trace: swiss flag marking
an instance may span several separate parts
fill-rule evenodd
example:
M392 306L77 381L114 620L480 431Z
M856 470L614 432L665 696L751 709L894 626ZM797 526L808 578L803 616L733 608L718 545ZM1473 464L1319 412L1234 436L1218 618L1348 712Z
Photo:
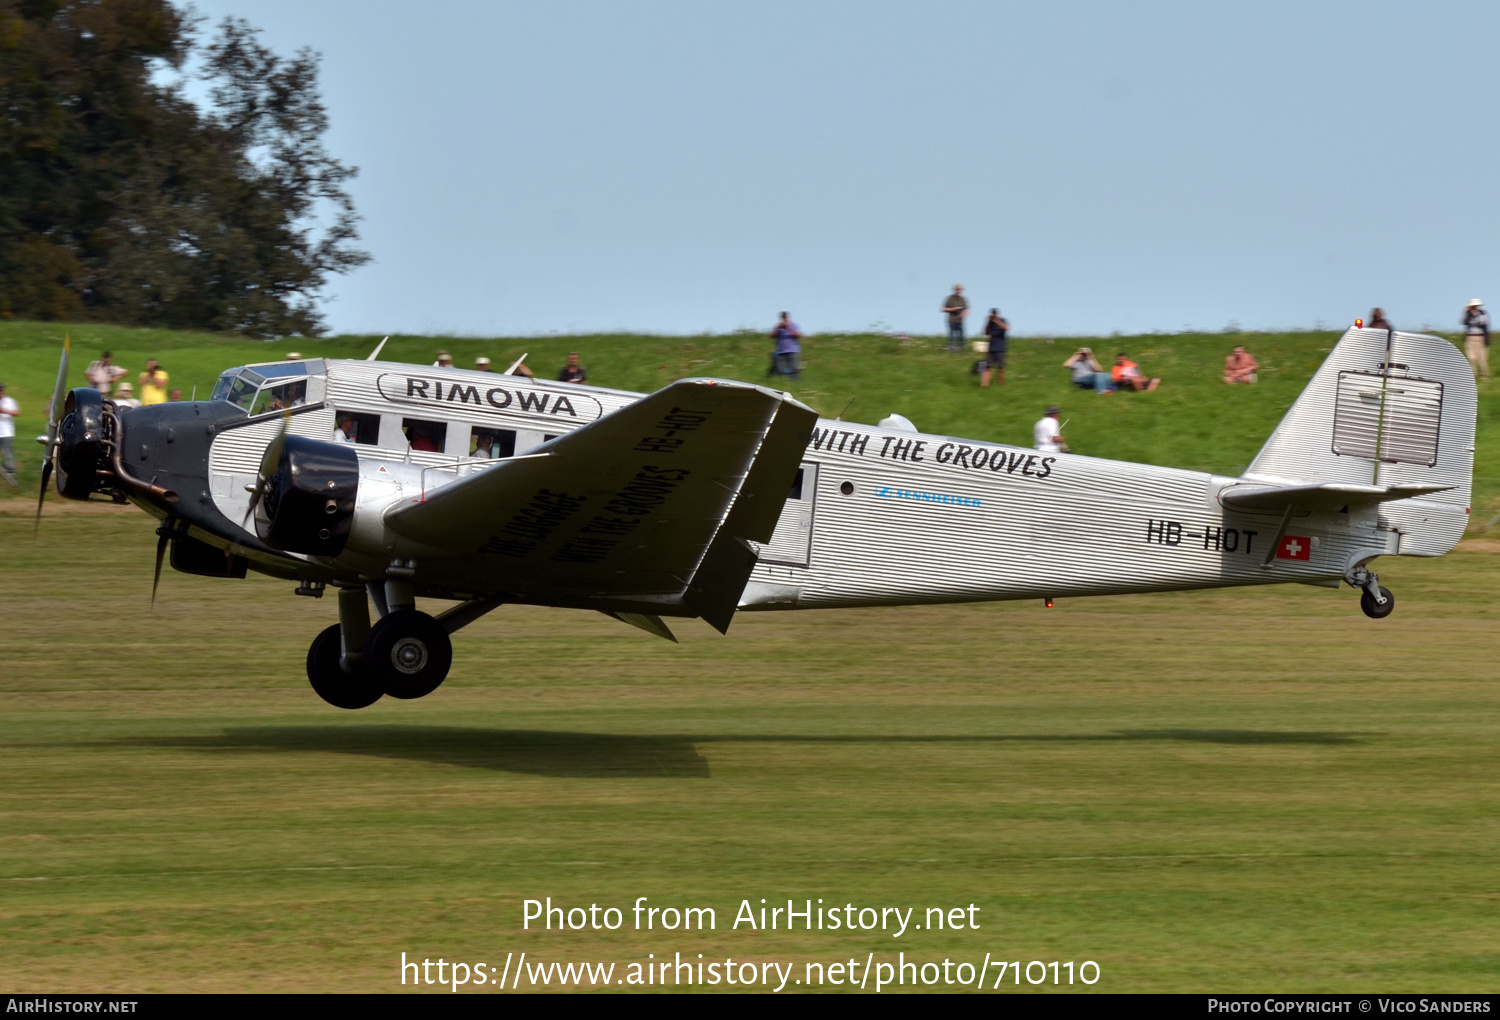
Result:
M1297 560L1310 560L1311 545L1308 537L1287 535L1281 541L1276 554L1277 558L1283 558Z

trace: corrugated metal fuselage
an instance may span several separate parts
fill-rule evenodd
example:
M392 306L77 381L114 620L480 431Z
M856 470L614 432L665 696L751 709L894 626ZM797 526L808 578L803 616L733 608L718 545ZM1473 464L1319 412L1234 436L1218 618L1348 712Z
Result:
M743 595L742 608L755 610L929 603L1109 594L1295 581L1335 586L1351 567L1380 555L1425 550L1401 547L1404 536L1378 508L1283 516L1230 511L1218 502L1219 491L1241 479L821 420L807 449L798 483ZM367 434L356 448L362 461L389 465L390 498L419 498L476 468L469 456L472 432L481 429L511 433L517 454L639 399L636 394L458 370L379 363L328 361L323 399L292 414L290 431L314 438L332 439L336 413L364 414ZM225 520L242 521L260 455L282 425L279 414L239 421L219 430L210 447L208 493ZM482 556L469 551L411 555L418 591L466 596L504 594L513 602L550 602L495 583ZM347 585L381 575L382 561L352 551L335 560L269 556L250 548L253 567ZM444 422L448 428L440 453L404 450L403 424L413 418ZM637 608L664 615L683 613L657 595ZM1450 531L1453 506L1433 507ZM210 541L234 538L203 532Z

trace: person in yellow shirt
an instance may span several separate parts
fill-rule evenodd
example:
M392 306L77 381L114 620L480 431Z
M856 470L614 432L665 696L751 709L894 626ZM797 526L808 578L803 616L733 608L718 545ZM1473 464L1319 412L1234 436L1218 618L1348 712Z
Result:
M167 402L168 397L167 390L169 379L169 374L160 369L154 357L147 360L146 371L140 374L138 381L139 400L143 406Z

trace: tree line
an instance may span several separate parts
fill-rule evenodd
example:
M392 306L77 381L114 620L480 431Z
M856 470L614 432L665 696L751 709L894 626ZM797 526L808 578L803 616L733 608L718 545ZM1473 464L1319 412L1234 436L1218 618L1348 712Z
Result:
M241 19L226 18L207 41L199 40L200 18L166 0L0 0L0 317L103 321L271 336L320 333L324 325L315 303L330 274L348 272L370 260L357 246L357 218L347 186L358 170L335 159L323 146L329 119L318 89L319 55L307 49L282 58L260 43L257 30ZM202 80L207 99L197 104L186 93L191 81Z

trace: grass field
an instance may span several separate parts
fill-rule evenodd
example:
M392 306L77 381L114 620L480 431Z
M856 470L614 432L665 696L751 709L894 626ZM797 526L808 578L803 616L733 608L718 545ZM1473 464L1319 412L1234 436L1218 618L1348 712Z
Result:
M335 615L333 604L293 598L287 583L166 577L156 612L147 611L152 528L142 515L109 507L50 511L35 545L24 505L0 511L8 664L0 688L0 983L11 990L397 990L399 953L501 965L508 951L545 961L694 957L829 962L905 951L909 960L1097 960L1101 990L1497 990L1500 970L1500 688L1494 682L1500 543L1472 541L1441 561L1383 561L1382 576L1401 601L1388 621L1364 619L1351 593L1300 587L1021 604L747 616L724 638L691 623L675 647L597 615L508 607L459 634L451 679L430 699L344 714L318 703L300 674L306 641ZM740 899L907 907L979 905L979 931L868 933L728 930ZM708 905L719 913L715 932L520 932L522 899L548 896L567 905Z
M337 615L333 603L294 598L287 583L166 576L156 611L148 610L153 524L129 508L50 504L39 541L30 536L38 447L22 442L24 493L0 503L6 669L0 676L0 982L11 990L400 990L399 955L502 965L510 952L538 961L752 960L832 962L851 959L1097 961L1100 990L1497 991L1500 976L1500 689L1493 678L1500 610L1500 541L1473 539L1445 559L1381 561L1381 578L1399 597L1390 620L1367 621L1351 593L1299 587L1002 605L745 615L724 638L693 622L675 647L598 615L507 607L458 634L451 679L429 699L346 714L322 705L302 676L307 641ZM1016 340L1008 387L986 392L933 338L813 337L798 394L823 412L871 422L896 409L930 431L1024 443L1041 404L1062 402L1074 446L1104 456L1231 472L1242 469L1334 341L1334 333L1106 338L1168 381L1158 393L1100 398L1070 390L1058 365L1077 341ZM760 378L767 345L762 337L393 338L387 356L429 363L437 347L551 367L576 348L599 383L643 391L692 373ZM206 335L1 323L0 375L25 407L21 436L37 432L64 328L75 338L74 380L105 345L133 370L155 353L185 390L206 390L220 369L292 349ZM873 933L729 930L741 899L884 907L979 906L980 930ZM626 908L621 932L520 932L522 899L550 897L559 904ZM628 909L638 895L658 906L713 906L714 932L631 932ZM1500 479L1500 388L1482 387L1478 475ZM1229 390L1216 380L1222 354L1238 338L1266 365L1261 386ZM296 342L305 355L363 356L374 338ZM1500 512L1500 489L1480 485L1475 522Z

